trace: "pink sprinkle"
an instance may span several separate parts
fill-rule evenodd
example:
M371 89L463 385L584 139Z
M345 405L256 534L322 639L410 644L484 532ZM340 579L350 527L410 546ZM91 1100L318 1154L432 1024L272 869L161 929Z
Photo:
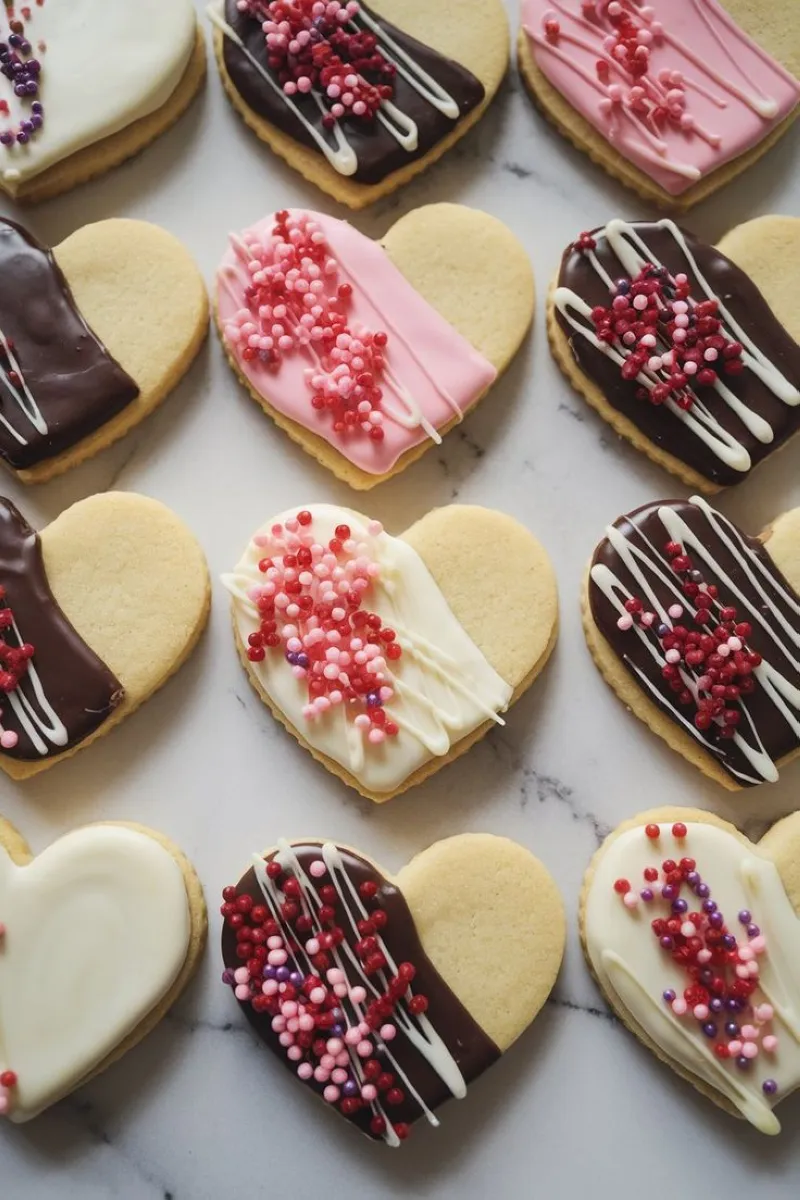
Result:
M340 1089L332 1084L327 1086L326 1086L323 1092L323 1097L326 1102L333 1104L339 1100L340 1094Z
M385 1042L390 1042L395 1038L397 1031L395 1025L388 1023L381 1027L379 1031L381 1039Z
M362 1041L359 1041L356 1047L356 1051L359 1057L365 1058L370 1057L373 1051L372 1043L366 1039Z
M304 1080L307 1080L311 1078L313 1074L313 1069L310 1063L306 1062L302 1062L297 1069L297 1073L298 1077Z
M681 997L677 997L672 1003L672 1010L676 1015L681 1016L687 1012L688 1006L686 1000Z
M327 872L327 868L322 858L314 861L310 864L309 871L313 878L322 878Z
M769 1053L774 1052L778 1045L778 1040L777 1036L771 1034L765 1036L762 1040L762 1045L764 1050Z
M377 1088L372 1084L365 1084L361 1090L361 1097L369 1103L373 1102L377 1097Z
M247 967L238 967L234 972L234 981L238 984L248 983L250 979L250 973Z
M742 1056L749 1059L754 1059L758 1056L759 1048L755 1042L747 1041L742 1044L741 1052Z
M242 984L236 986L234 993L237 1000L244 1001L248 1000L250 997L250 989L248 985Z

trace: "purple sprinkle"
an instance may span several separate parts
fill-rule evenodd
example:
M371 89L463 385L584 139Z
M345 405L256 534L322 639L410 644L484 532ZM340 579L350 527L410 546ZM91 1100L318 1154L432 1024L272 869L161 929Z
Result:
M705 898L702 906L703 910L706 914L713 914L716 910L717 906L715 901L713 899ZM701 897L701 889L698 887L698 896ZM704 887L707 885L701 885Z
M264 967L262 973L264 979L268 979L275 980L276 976L276 968L269 965Z
M29 134L22 130L17 133L16 139L19 144L26 144L29 140Z
M703 1024L702 1029L705 1036L711 1039L716 1037L717 1033L717 1026L712 1020Z
M646 903L652 902L654 895L652 889L646 888L640 892L640 899Z
M221 978L224 985L233 986L235 981L233 969L225 969L222 973Z
M736 948L736 940L734 936L730 934L726 934L722 939L724 947L728 950L732 950Z
M755 924L752 924L747 927L747 934L749 938L753 938L759 936L761 931L759 926Z
M736 1057L736 1066L741 1070L748 1070L751 1064L751 1060L743 1056Z
M353 1079L348 1079L342 1086L342 1092L344 1096L351 1097L357 1096L359 1091L357 1083Z
M772 1079L766 1079L762 1085L762 1089L765 1095L771 1096L775 1095L778 1089L778 1086L776 1081Z
M286 966L277 967L276 974L276 978L279 983L284 983L289 981L291 972Z
M668 989L663 992L663 998L666 1003L670 1004L676 999L676 995L675 991L671 989Z
M688 874L686 878L687 882L691 887L696 888L701 882L701 877L697 871L693 871Z
M724 1005L722 999L718 997L713 997L710 1001L709 1007L711 1011L718 1014L722 1012L724 1008Z
M295 987L299 987L302 985L304 977L299 971L294 971L290 973L289 982Z
M668 935L661 936L660 943L661 947L665 950L672 950L674 947L674 943L672 937Z
M741 910L738 915L738 920L741 924L745 925L749 925L753 919L749 910Z
M700 982L707 987L713 981L714 975L712 969L706 968L700 972Z
M671 885L668 884L663 887L661 892L662 898L666 901L673 901L676 897L676 889Z
M0 143L7 146L13 144L14 138L13 134L9 131L5 131L0 134Z
M718 930L724 925L724 916L718 911L710 913L709 919L709 923L711 927Z
M740 1027L736 1021L730 1021L725 1023L725 1032L731 1039L738 1037L740 1033Z
M739 1011L737 999L734 997L728 997L725 1001L725 1007L727 1011L731 1012L735 1012Z
M673 912L680 915L686 913L688 909L688 902L680 898L673 901L671 908Z

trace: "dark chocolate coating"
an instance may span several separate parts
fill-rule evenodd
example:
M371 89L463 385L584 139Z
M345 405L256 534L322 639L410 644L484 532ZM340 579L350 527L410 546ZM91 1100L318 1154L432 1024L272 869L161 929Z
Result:
M122 685L79 636L60 609L49 587L43 563L39 537L9 500L0 499L0 584L5 590L3 605L11 609L22 638L36 648L32 663L38 673L45 696L68 731L67 746L54 746L43 737L50 754L57 754L78 744L100 727L124 696ZM3 728L18 733L17 747L0 752L10 758L27 761L39 761L43 758L19 723L7 696L0 692ZM33 703L35 699L29 675L24 675L16 691ZM3 635L10 644L18 644L11 629Z
M763 611L763 601L755 590L739 556L732 551L712 528L701 510L688 501L675 500L646 505L613 523L633 544L645 549L645 537L655 550L662 573L674 582L681 582L671 569L664 549L670 538L658 515L659 508L667 507L677 512L708 549L726 574L747 599L749 608ZM656 703L661 711L678 725L676 709L692 722L695 706L681 706L661 674L661 669L634 631L622 631L617 627L618 612L590 577L589 594L592 617L598 629L647 696ZM759 683L751 695L740 697L739 706L749 714L769 756L776 763L799 747L795 732ZM746 647L760 654L796 687L800 687L800 675L765 628L750 616L727 585L688 549L688 553L702 573L705 583L718 585L720 603L737 607L737 621L750 621L753 628ZM796 595L759 540L739 534L768 572L770 605L796 630L800 620L771 584L773 580L791 595ZM715 723L703 735L710 745L706 747L740 786L749 786L730 769L754 775L754 769L734 741L717 737ZM596 549L591 565L605 564L632 594L640 597L643 591L607 538ZM677 601L674 596L641 559L636 561L665 609ZM657 691L657 696L642 685L634 669L638 668ZM680 622L690 629L698 628L688 613ZM743 734L749 727L744 716L739 724Z
M428 103L398 72L395 82L394 104L416 122L420 133L417 150L407 151L377 120L365 121L354 119L344 121L342 128L357 157L358 167L351 179L364 184L376 184L406 165L424 156L459 124ZM263 78L239 47L227 36L224 40L224 64L235 88L250 109L298 142L320 153L315 141L287 105ZM471 72L404 33L362 4L362 9L378 23L416 63L441 85L457 103L462 118L481 104L485 96L484 86ZM226 0L225 18L255 58L266 68L266 48L261 23L238 10L236 0ZM326 136L319 107L313 97L298 95L292 98L309 123Z
M10 342L23 377L40 410L49 432L41 434L29 421L0 374L0 415L26 440L22 443L0 422L0 456L15 469L26 469L65 451L106 424L139 395L139 388L93 334L77 309L68 284L52 254L25 230L8 220L0 219L0 332ZM0 344L0 365L9 368Z
M339 846L346 873L357 888L363 881L373 881L379 885L378 902L388 915L388 922L380 933L381 939L396 963L410 962L417 968L412 991L427 996L429 1005L426 1015L456 1061L467 1085L500 1057L500 1051L474 1020L440 976L424 952L406 901L395 885L387 881L375 867L350 850ZM452 1095L439 1076L398 1027L397 1037L391 1042L391 1052L431 1112ZM296 1065L290 1061L271 1026L272 1016L256 1013L248 1002L239 1005L257 1034L296 1077ZM399 1078L396 1084L407 1093L403 1104L387 1107L388 1118L393 1125L398 1122L413 1123L424 1114ZM242 964L235 954L236 942L235 931L226 922L222 936L222 952L225 966L234 970ZM236 891L252 896L258 905L265 902L252 868L240 880ZM311 860L320 857L320 843L293 844L293 849L306 873ZM371 1137L370 1126L371 1112L368 1106L346 1118ZM349 921L342 906L337 903L336 924L342 927L349 945L354 944ZM342 961L351 988L363 982L344 955ZM312 1079L305 1083L321 1096L325 1086ZM391 972L381 972L375 979L390 978ZM330 883L330 876L325 876L319 883ZM384 1070L393 1071L391 1064L387 1063ZM379 1051L375 1057L384 1062Z
M580 370L601 390L609 405L629 419L652 442L714 483L726 486L741 482L749 473L733 469L722 461L670 411L635 397L639 383L623 379L618 365L573 330L563 315L556 309L556 318ZM784 329L753 282L741 269L713 247L682 230L693 257L716 295L767 358L796 386L800 386L800 347ZM776 433L772 443L759 442L712 387L698 387L697 392L715 419L747 449L754 467L800 429L800 406L785 405L749 368L736 376L722 374L725 384L745 405L766 420ZM563 255L558 284L571 290L591 306L609 306L609 291L584 254L572 246ZM693 298L706 298L686 257L673 235L647 222L632 224L672 276L682 272L689 277ZM627 275L600 228L592 233L597 242L595 255L613 280Z

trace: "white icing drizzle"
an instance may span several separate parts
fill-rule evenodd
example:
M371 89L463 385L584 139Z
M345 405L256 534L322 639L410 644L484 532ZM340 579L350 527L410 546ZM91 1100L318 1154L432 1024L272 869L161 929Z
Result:
M282 89L270 72L248 48L224 16L225 0L220 0L207 8L207 14L214 25L241 50L251 64L281 99L313 140L319 150L338 173L348 177L354 175L358 169L358 159L338 120L330 132L335 142L334 146L304 115L296 103ZM456 121L461 115L457 101L362 10L350 24L351 29L358 32L364 25L379 38L377 49L416 92L428 103L449 119ZM376 115L377 119L392 137L410 154L419 147L419 131L416 122L391 101L383 100ZM315 89L311 94L323 116L328 111Z
M796 407L800 402L800 391L758 347L743 327L734 319L723 298L716 295L702 272L680 228L672 220L664 219L645 227L667 232L676 242L706 298L719 302L719 314L729 338L740 341L744 348L742 362L785 406ZM709 448L717 458L731 468L744 474L751 469L752 459L745 445L723 426L690 387L693 397L692 409L683 411L671 396L663 407ZM633 224L615 218L601 231L628 276L635 277L648 263L658 268L663 265ZM601 341L596 335L591 318L591 307L571 289L559 286L554 293L554 304L571 327L596 349L621 366L628 356L627 352ZM742 402L720 377L714 385L714 390L753 436L764 445L774 441L775 431L765 419ZM637 375L636 382L650 391L667 375L646 370ZM596 273L613 292L614 284L594 253L590 252L587 257Z
M19 384L14 384L9 377L9 372L0 364L0 379L26 419L41 434L48 434L48 426L42 415L37 403L26 382L20 365L7 338L0 328L0 350L8 363L11 371L18 376ZM20 445L28 445L27 439L0 413L0 422Z
M652 1040L668 1061L724 1095L761 1133L776 1134L781 1129L772 1107L800 1085L800 957L796 952L800 925L775 864L718 826L689 823L687 836L681 843L682 852L691 855L733 933L737 912L750 909L766 940L766 953L760 960L759 990L774 1009L773 1029L780 1042L774 1055L762 1051L746 1073L717 1059L699 1025L690 1017L677 1017L661 998L668 986L681 995L687 984L686 975L660 947L650 928L650 920L658 914L642 903L634 912L625 908L612 886L618 877L641 881L643 868L657 857L641 826L621 834L606 846L592 875L586 900L585 935L589 960L606 994L636 1032ZM761 1088L764 1080L773 1076L779 1084L777 1095L767 1097Z
M40 678L34 664L30 660L27 671L16 688L5 696L18 722L39 754L44 757L51 751L48 742L55 747L65 747L68 741L68 731L45 694ZM12 628L20 646L24 641L15 620L13 621Z
M713 606L717 609L733 603L738 611L738 620L761 626L774 646L800 674L800 602L764 565L732 523L700 497L693 496L690 503L703 514L713 534L720 539L759 600L755 606L717 560L702 538L696 535L679 513L664 505L657 510L665 532L665 541L676 541L708 568L723 593ZM640 589L639 597L666 625L672 623L666 610L672 602L681 604L693 617L697 610L683 592L678 577L671 571L662 547L656 547L637 526L635 542L614 526L608 526L605 535ZM778 781L778 772L749 713L746 695L740 701L746 724L745 732L738 731L732 740L753 768L753 775L735 768L726 761L725 749L715 744L683 714L669 692L658 687L634 663L630 666L652 697L670 710L670 715L710 753L723 761L728 771L747 784ZM770 662L768 649L753 673L760 688L788 724L800 744L800 689ZM608 566L599 563L592 567L590 578L621 616L632 594ZM635 623L625 636L637 637L654 661L659 682L667 659L654 634ZM684 666L679 669L685 687L697 698L696 678ZM649 574L672 594L666 607L660 603ZM799 620L793 625L775 605L773 595Z
M323 843L319 850L350 926L341 945L330 949L335 964L350 980L354 973L368 994L377 999L388 985L387 972L396 974L398 967L383 939L379 938L388 967L378 973L382 988L376 987L375 978L365 972L348 939L360 940L356 922L368 918L369 914L346 870L339 848L333 843ZM456 1061L426 1015L413 1015L406 1006L398 1004L392 1015L392 1022L434 1069L455 1098L464 1098L467 1086ZM286 870L290 870L299 883L308 914L315 920L322 903L317 892L317 886L303 868L292 844L281 838L274 859ZM298 941L281 912L282 894L267 873L265 860L256 854L252 860L256 879L273 917L280 927L285 942ZM388 1061L431 1125L438 1126L438 1120L397 1062L389 1046L375 1032L372 1036L378 1050ZM347 997L339 999L339 1005L348 1017L348 1024L357 1024L365 1018L367 1002L359 1004ZM391 1119L379 1097L369 1105L373 1114L382 1116L387 1123L383 1138L389 1145L398 1146L400 1142L393 1130ZM348 1046L351 1069L360 1086L366 1082L361 1061L354 1048ZM306 975L315 972L303 946L299 945L293 959Z
M422 559L406 542L383 533L372 535L367 532L367 519L351 510L327 505L312 506L315 537L325 544L338 523L350 524L355 541L367 545L369 555L380 564L380 575L368 595L367 607L393 628L404 653L398 671L392 675L395 698L386 705L387 716L399 726L400 734L386 747L367 745L342 704L310 722L301 715L306 699L305 684L293 677L278 648L261 662L249 664L265 691L310 745L341 764L361 782L378 792L392 791L429 758L447 754L454 743L488 719L504 725L501 714L507 708L514 690L496 673L456 619ZM252 540L234 572L221 578L234 600L235 623L243 643L258 628L259 614L248 593L264 579L257 566L264 553ZM295 514L287 513L275 519L280 522ZM268 533L272 521L260 532Z

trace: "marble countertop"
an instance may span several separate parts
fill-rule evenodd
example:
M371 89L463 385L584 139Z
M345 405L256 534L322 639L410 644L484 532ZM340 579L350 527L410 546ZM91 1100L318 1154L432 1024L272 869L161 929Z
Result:
M155 1033L99 1079L27 1126L0 1128L0 1194L6 1200L211 1200L244 1197L273 1182L294 1197L522 1197L631 1196L677 1185L710 1194L789 1198L800 1191L800 1097L782 1104L783 1137L771 1140L718 1111L654 1060L607 1012L585 968L575 932L575 906L585 864L606 832L627 816L655 803L700 804L738 821L752 834L797 805L800 765L787 770L781 784L733 796L701 778L625 712L595 671L584 644L577 605L581 573L605 522L650 499L684 494L676 482L616 438L565 383L548 354L541 302L534 336L478 411L408 472L371 493L362 506L397 532L432 508L457 499L507 510L533 529L553 556L560 587L563 629L548 670L500 728L431 781L385 807L372 806L319 768L280 728L252 692L234 654L220 572L231 567L257 522L290 505L326 499L353 503L352 494L275 429L234 382L213 336L180 389L157 414L107 453L49 485L27 491L4 479L4 490L41 524L84 495L112 488L143 491L171 505L192 527L205 547L216 583L212 626L189 665L137 715L86 753L25 785L0 781L1 808L37 849L75 825L99 819L131 819L162 829L192 857L206 888L211 913L210 948L197 981ZM284 835L321 834L359 846L392 869L437 838L469 830L493 831L522 841L546 862L562 889L571 922L565 966L551 1001L518 1045L458 1103L445 1108L440 1131L419 1128L399 1154L361 1139L320 1110L253 1039L218 976L219 889L237 875L250 854ZM181 122L140 158L73 194L20 215L43 240L56 243L83 222L121 214L163 224L188 243L210 281L228 233L286 204L339 209L261 147L229 109L213 69L207 90ZM567 145L533 109L513 71L485 119L445 160L408 188L352 221L374 236L415 206L446 199L484 208L508 223L533 257L541 299L564 246L581 230L611 218L647 215L647 208ZM708 240L757 213L800 213L800 124L755 169L696 210L686 222ZM723 510L754 531L800 500L796 446L720 501ZM518 2L506 0L515 25Z

